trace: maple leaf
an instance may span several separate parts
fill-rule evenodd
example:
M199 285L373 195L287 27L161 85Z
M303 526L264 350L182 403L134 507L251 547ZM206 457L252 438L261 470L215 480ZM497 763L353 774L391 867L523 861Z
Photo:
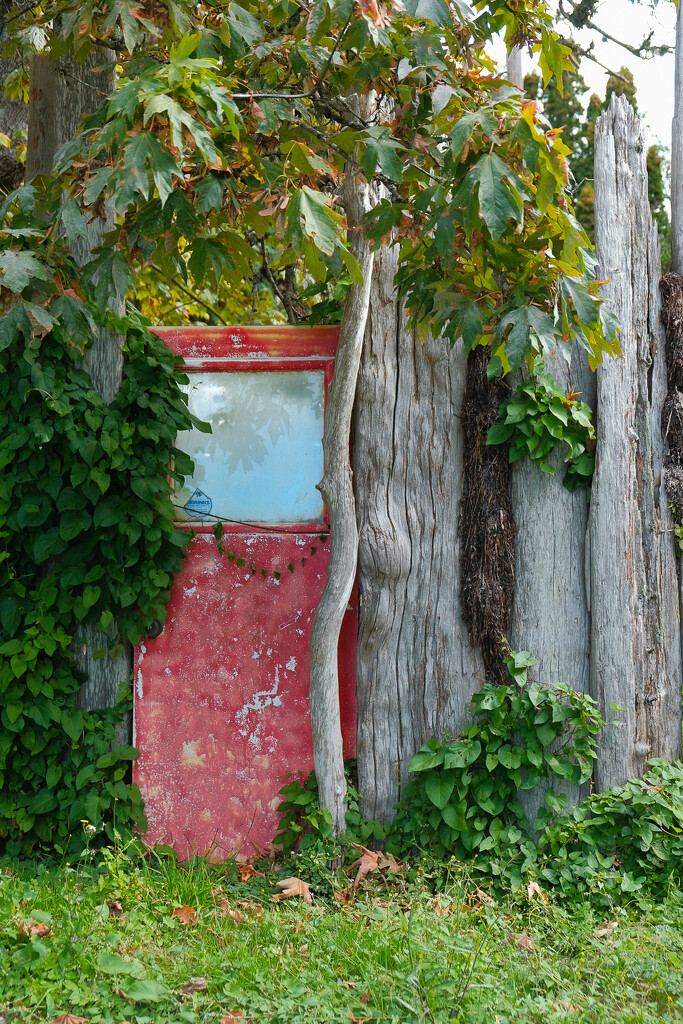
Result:
M515 933L517 934L510 933L508 936L508 942L513 943L526 952L534 952L534 946L526 930L521 933Z
M87 1019L70 1013L66 1013L55 1018L49 1024L87 1024Z
M294 877L288 877L276 883L277 887L283 891L272 898L276 901L293 896L301 896L304 902L309 905L312 905L312 899L310 895L310 889L309 884L298 878Z
M246 921L246 917L238 911L232 910L229 900L223 898L219 905L222 917L229 916L237 923L242 923Z
M359 4L361 12L366 19L371 20L379 27L384 28L388 24L384 13L380 8L376 0L359 0Z
M118 918L122 916L123 912L123 908L121 904L117 899L108 903L108 907L109 911L111 917Z
M197 913L195 908L187 905L180 907L174 908L171 916L180 920L182 924L190 924L197 925Z
M265 877L264 872L256 870L253 865L247 862L243 864L238 864L238 869L242 883L244 883L253 877Z
M549 904L548 898L536 882L533 881L529 883L527 888L528 898L531 900L534 896L538 896L541 900L547 904Z
M357 849L362 850L362 856L352 863L351 868L358 868L357 874L353 884L356 888L364 878L370 873L379 869L379 863L380 853L372 851L357 844L351 844Z
M472 893L468 894L467 901L470 906L476 906L491 905L495 904L495 900L490 895L480 888L478 886Z

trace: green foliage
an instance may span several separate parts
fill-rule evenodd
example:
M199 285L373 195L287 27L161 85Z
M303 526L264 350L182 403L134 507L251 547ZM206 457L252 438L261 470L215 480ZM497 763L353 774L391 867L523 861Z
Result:
M513 680L506 686L486 683L472 699L473 722L454 741L429 740L410 762L411 777L403 788L388 842L389 850L399 856L414 847L440 858L451 855L460 861L474 862L473 870L515 887L536 865L536 848L517 792L534 789L544 780L556 778L579 785L589 780L596 755L596 737L603 723L594 701L564 685L546 686L527 679L528 668L536 663L527 652L517 652L505 660ZM550 787L545 794L547 813L561 810L568 798L555 795ZM547 814L543 812L534 827L541 825Z
M563 442L567 447L565 459L567 466L563 481L565 487L571 492L580 486L590 486L595 462L595 433L591 420L591 410L587 404L580 401L577 394L564 395L554 384L553 377L540 371L530 382L519 385L514 394L501 405L498 422L489 429L487 444L508 443L510 463L528 455L545 472L553 474L554 470L547 459L557 444Z
M97 827L116 810L119 824L144 822L138 789L125 781L135 749L116 744L117 711L81 712L75 698L82 678L74 664L73 635L83 625L100 630L102 651L138 641L151 619L164 619L173 574L178 571L189 535L174 528L169 479L181 480L191 463L174 445L176 432L193 424L178 385L186 379L175 366L174 356L132 310L123 320L66 287L75 270L63 240L51 242L39 251L30 251L38 230L31 207L32 189L24 189L16 196L0 262L0 284L5 310L0 337L0 600L0 834L9 852L30 851L36 843L66 848L84 817ZM106 406L79 362L96 323L124 334L124 375L117 397Z
M547 826L541 838L540 877L567 896L581 896L587 893L613 898L621 893L627 894L643 890L652 896L661 897L683 881L683 763L654 759L648 762L649 770L642 778L629 780L623 787L613 787L607 792L594 794Z
M614 1022L653 1024L683 1020L683 899L677 890L651 909L643 899L629 908L612 908L605 928L605 913L578 902L572 909L520 893L513 899L481 906L468 875L453 868L434 897L428 871L406 884L404 878L377 892L373 883L348 894L349 902L326 901L313 889L314 907L307 907L296 897L275 903L271 893L282 874L265 867L269 876L242 883L233 866L197 858L184 864L153 852L142 861L127 850L110 862L86 858L65 865L11 862L0 871L0 1007L12 1024L52 1021L68 1014L101 1024L200 1022L214 1024L231 1016L265 1024L349 1024L350 1016L385 1024L443 1024L460 1020L471 1024L560 1022ZM184 925L172 912L183 904L196 910L196 924Z
M302 858L298 868L306 867L312 873L314 881L320 881L320 871L325 879L329 878L328 864L345 856L350 844L365 845L383 843L386 837L386 829L380 823L363 817L358 810L360 795L351 781L355 768L355 762L351 761L345 764L347 787L345 800L346 808L346 830L337 840L334 836L330 812L321 808L319 803L317 779L313 770L306 779L294 779L279 791L284 798L278 807L281 817L279 829L274 841L285 857Z
M114 92L57 159L55 178L38 183L45 221L60 221L71 241L82 231L83 219L107 208L118 219L107 246L77 276L96 289L101 306L130 286L133 275L151 269L186 294L209 287L199 306L212 317L226 281L256 316L269 313L262 289L271 287L291 323L308 317L312 298L314 319L338 317L340 274L357 275L359 267L349 251L345 216L337 203L339 178L350 170L383 187L385 195L369 216L373 245L397 244L402 258L398 281L415 325L469 345L494 341L493 373L517 368L525 357L576 339L598 363L604 351L617 352L614 326L602 321L587 239L572 216L566 189L566 145L545 129L515 90L504 88L481 44L502 31L510 46L524 40L539 57L546 83L569 69L569 50L554 37L545 7L534 3L475 2L476 19L466 3L409 3L400 13L349 4L348 0L319 0L307 14L288 0L271 10L256 2L200 11L182 0L153 21L140 8L118 3L66 2L60 9L60 32L47 40L52 56L71 51L83 58L94 40L114 43L122 70ZM356 117L348 96L365 93L368 81L374 82L380 110L391 109L391 116ZM560 322L550 315L566 275L583 298L580 309L567 306ZM181 309L196 317L196 304L182 300Z

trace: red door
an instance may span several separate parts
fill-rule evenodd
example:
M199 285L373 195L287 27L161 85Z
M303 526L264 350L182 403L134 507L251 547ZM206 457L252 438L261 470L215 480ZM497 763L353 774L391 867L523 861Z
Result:
M191 431L178 437L178 445L195 459L195 476L174 496L180 528L197 532L172 591L166 626L159 637L141 642L135 653L134 742L141 752L133 770L147 807L148 841L172 844L182 856L213 851L217 858L266 846L277 830L278 791L291 773L311 771L312 749L308 695L309 671L308 644L313 615L324 584L329 557L324 507L315 485L322 476L322 431L326 391L332 373L337 329L252 328L158 330L168 345L186 360L191 410L212 424L212 434ZM355 659L357 611L354 596L343 628L340 649L340 693L346 757L353 756L355 745ZM223 522L225 552L220 554L213 531L216 522Z

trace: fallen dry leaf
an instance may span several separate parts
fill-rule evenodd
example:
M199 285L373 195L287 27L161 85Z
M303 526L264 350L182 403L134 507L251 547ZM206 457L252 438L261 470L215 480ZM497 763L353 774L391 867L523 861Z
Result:
M374 852L362 847L358 847L362 851L362 856L355 861L350 868L358 868L357 874L353 884L356 888L364 878L371 872L378 870L380 853Z
M518 947L526 952L534 952L534 946L526 930L521 933L509 933L508 938L508 943L517 945Z
M220 1024L248 1024L247 1018L245 1018L240 1010L234 1010L224 1015L221 1019Z
M361 1018L356 1018L352 1010L348 1007L347 1007L351 1020L352 1024L365 1024L372 1019L371 1017Z
M304 930L304 926L302 922L298 921L294 924L293 928L293 932L295 933L299 933L303 931Z
M356 987L356 983L342 979L340 979L342 985L351 989L355 989Z
M228 916L237 923L242 923L246 921L246 917L239 911L232 910L229 900L223 898L219 905L221 912L221 916L225 917Z
M114 900L107 904L109 911L111 917L118 918L123 915L123 909L122 905L119 900Z
M371 997L371 993L370 991L366 991L360 998L360 1002L363 1004L367 1004L370 1001Z
M440 898L437 897L432 903L430 907L436 914L438 918L445 916L449 913L449 908L442 905Z
M275 901L287 898L291 896L301 896L305 904L312 905L312 899L310 895L310 889L309 884L298 878L294 877L288 877L276 883L277 888L281 889L282 892L273 896Z
M191 977L185 985L181 986L181 990L186 996L196 992L204 991L208 986L208 978L201 976L199 977Z
M559 1001L556 1008L558 1010L563 1010L572 1013L578 1012L577 1007L570 1003L563 1001Z
M597 938L608 937L618 928L618 921L609 921L607 919L601 923L595 933Z
M472 893L468 894L467 901L470 907L475 906L491 905L495 904L495 900L490 895L480 888L478 886Z
M304 943L298 948L298 952L302 954L306 954L308 951L308 943Z
M237 905L248 913L253 914L260 922L262 915L263 909L261 904L252 902L247 900L238 900Z
M264 872L256 870L252 864L248 863L238 864L238 869L242 883L244 883L253 877L265 877Z
M174 908L171 916L180 920L182 924L197 924L197 914L196 909L188 905L183 905L182 907Z
M343 905L346 906L351 902L352 894L352 887L348 886L343 890L334 892L334 898Z
M33 935L39 938L53 937L53 931L52 927L41 923L34 923L30 920L28 921L15 921L17 928L22 935L27 936Z
M55 1017L49 1024L87 1024L87 1019L68 1013Z
M533 881L529 883L527 888L528 898L531 900L534 896L538 896L541 900L547 904L549 904L548 898L536 882Z

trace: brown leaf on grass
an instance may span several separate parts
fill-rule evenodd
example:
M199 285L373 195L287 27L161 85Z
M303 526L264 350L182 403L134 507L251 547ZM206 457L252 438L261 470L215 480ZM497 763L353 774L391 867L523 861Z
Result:
M293 927L293 931L295 934L300 933L304 930L304 926L302 922L301 921L297 921L294 925Z
M430 908L435 912L436 916L440 918L446 916L449 912L449 907L444 906L441 902L439 896L430 904Z
M467 899L468 904L472 907L487 905L495 905L495 900L490 895L480 888L478 887L468 894Z
M572 1013L578 1012L577 1007L570 1003L565 1001L560 1001L556 1006L556 1011L563 1010L567 1012Z
M25 936L35 936L39 938L46 938L54 936L52 927L41 923L35 923L31 920L27 921L16 920L15 924L20 933Z
M356 983L342 979L340 979L342 985L351 989L355 989L356 987Z
M230 916L236 923L242 923L246 921L246 917L238 911L232 910L229 900L223 898L219 905L222 917Z
M55 1018L49 1024L87 1024L87 1019L70 1013L66 1013Z
M182 924L188 924L197 925L197 913L196 909L188 905L182 905L184 906L174 908L171 916L180 920Z
M235 1010L227 1013L221 1019L220 1024L248 1024L248 1019L244 1017L240 1010Z
M351 866L352 869L357 867L358 869L354 883L354 887L357 887L364 878L371 872L378 870L379 864L379 852L371 851L363 847L358 846L357 848L362 850L362 856L357 859Z
M609 937L618 927L618 922L606 919L599 926L595 934L597 938Z
M532 900L534 896L538 896L541 900L547 904L549 904L548 898L536 882L533 881L528 884L527 891L529 900Z
M351 1024L365 1024L372 1019L371 1017L361 1018L356 1018L352 1010L348 1006L347 1008L350 1015Z
M265 877L264 872L256 870L252 864L248 863L238 864L238 869L242 883L244 883L253 877Z
M201 976L199 977L191 977L186 984L181 987L181 991L186 995L190 995L195 992L204 991L208 986L208 978Z
M348 906L351 901L352 897L352 887L348 886L343 890L334 892L334 898L340 903L344 906Z
M298 878L294 877L288 877L276 883L277 888L282 890L279 894L275 894L272 898L276 901L287 898L291 896L301 896L305 904L312 905L312 899L310 895L310 889L309 884Z
M360 1002L365 1005L369 1002L372 996L370 991L366 991L360 998Z
M526 930L521 933L508 933L507 938L508 942L517 946L526 952L534 952L534 946Z
M237 900L237 906L243 909L248 914L253 914L259 922L262 916L263 908L261 904L246 900Z
M109 911L111 917L118 918L123 915L123 909L122 905L119 900L114 900L107 904Z

